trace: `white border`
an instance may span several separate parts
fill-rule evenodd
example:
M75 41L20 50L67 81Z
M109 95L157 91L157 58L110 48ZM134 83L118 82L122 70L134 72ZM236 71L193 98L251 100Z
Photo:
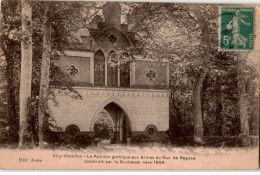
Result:
M233 172L234 172L238 175L244 174L248 174L249 171L251 175L252 174L259 175L259 169L254 171L248 170L242 171L216 171L212 172L208 171L196 171L196 172L188 171L182 170L184 171L158 171L152 170L154 171L149 170L143 171L138 171L134 170L130 171L117 170L109 171L99 171L101 170L93 171L88 170L90 171L83 170L79 171L61 170L57 171L51 170L53 171L39 170L35 171L31 170L30 171L26 170L21 171L23 170L18 171L14 170L6 170L0 169L1 174L6 175L4 174L13 175L32 175L37 174L46 175L46 173L50 174L51 175L65 175L78 174L87 175L85 174L92 175L98 175L102 174L109 175L130 175L134 174L138 175L142 174L157 175L158 173L163 174L172 175L173 173L180 174L188 175L193 174L199 175L204 174L212 174L219 175L220 173L224 175L228 175ZM212 3L217 4L215 3L226 4L260 4L260 0L248 0L244 1L238 0L228 0L230 1L224 0L166 0L162 1L156 0L130 0L133 2L157 2L188 3ZM121 0L121 2L130 2L125 0ZM62 0L65 1L71 1L69 0ZM84 0L77 0L80 1L86 1ZM59 1L57 0L51 0L54 1ZM93 0L88 0L91 1L95 1ZM112 0L108 0L106 1L110 1Z

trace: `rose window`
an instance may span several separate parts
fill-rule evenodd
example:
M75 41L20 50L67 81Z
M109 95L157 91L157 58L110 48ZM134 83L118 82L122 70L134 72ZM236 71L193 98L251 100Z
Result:
M117 40L117 39L112 33L108 38L109 41L114 44Z
M73 65L70 65L66 70L68 73L70 77L74 77L79 73L79 69L75 67L77 66Z
M150 69L149 69L147 70L146 71L145 76L146 76L148 80L152 81L156 79L157 75L157 74L154 70Z

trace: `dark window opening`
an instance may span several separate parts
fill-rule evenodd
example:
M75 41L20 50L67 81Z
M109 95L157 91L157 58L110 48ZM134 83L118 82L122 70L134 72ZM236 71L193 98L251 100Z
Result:
M149 128L147 132L148 132L149 135L153 135L155 133L155 129L153 128Z
M111 51L108 56L107 73L107 85L110 86L118 86L118 65L117 65L118 63L116 57L116 55L114 51Z
M157 130L156 126L152 125L148 125L145 130L149 135L151 135L155 134L155 133Z
M69 125L66 129L66 133L70 136L75 136L80 133L80 129L75 125Z
M120 87L130 87L130 64L128 63L124 63L126 64L121 64L120 67Z
M105 86L105 58L103 53L101 53L103 52L99 50L95 53L94 60L94 85L97 86Z
M117 39L112 33L108 38L109 41L114 44L117 40Z

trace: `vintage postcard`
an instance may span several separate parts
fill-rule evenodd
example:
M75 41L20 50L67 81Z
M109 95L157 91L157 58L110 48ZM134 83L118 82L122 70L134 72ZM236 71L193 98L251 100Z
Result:
M126 170L217 170L230 169L234 170L259 168L259 132L260 24L260 5L244 4L202 4L150 2L112 1L50 1L28 0L1 0L0 43L0 169L41 169Z

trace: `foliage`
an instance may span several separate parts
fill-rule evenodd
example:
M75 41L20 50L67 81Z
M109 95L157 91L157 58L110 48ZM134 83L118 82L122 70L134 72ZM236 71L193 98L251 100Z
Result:
M56 68L51 70L51 81L59 75L61 77L65 77L57 66L57 62L59 58L60 53L69 46L71 40L75 40L75 38L71 32L83 28L87 28L91 19L99 8L98 5L101 3L89 2L45 2L47 3L32 1L33 14L32 15L33 52L32 98L38 100L39 91L41 59L42 55L42 36L43 10L45 5L50 5L52 26L51 25L52 47L51 59L52 69L56 64ZM21 45L20 43L22 39L20 10L21 6L21 2L18 0L11 1L5 0L1 3L1 50L4 53L1 56L7 64L1 66L6 73L4 79L7 81L1 81L1 87L3 84L4 90L10 98L2 99L7 106L11 106L11 102L14 103L13 109L7 111L3 108L1 108L1 114L6 112L8 114L0 118L5 124L12 128L16 128L17 129L12 129L7 132L14 131L17 136L18 130L18 117L19 115L17 111L19 100L18 101L19 91L20 69L21 49ZM15 123L10 123L10 118L9 114L13 112L15 113L14 119ZM64 87L77 94L77 92L73 89L69 83ZM50 112L46 107L46 112L47 118L52 116ZM50 96L51 100L55 100L55 96ZM39 106L35 105L35 110L37 110ZM10 140L14 138L13 134L10 138ZM13 141L17 142L18 137ZM10 87L15 90L10 91ZM5 135L0 135L4 137L9 137Z
M94 128L95 133L95 137L101 139L111 139L111 137L113 134L113 125L112 120L109 115L106 111L101 111L95 123Z
M238 86L239 76L246 80L246 86L249 87L246 96L249 101L248 108L251 112L249 120L252 126L256 126L258 107L256 101L259 98L257 92L257 84L259 83L257 79L257 67L248 64L249 55L233 52L219 52L217 48L218 46L218 22L219 16L217 10L216 5L202 5L198 6L190 4L132 3L133 7L128 16L127 20L133 24L132 30L137 31L137 53L141 50L143 54L149 55L149 59L166 60L170 61L170 88L171 92L170 101L170 129L168 133L172 141L177 137L193 136L193 130L192 102L193 86L196 77L201 71L206 72L201 91L203 120L204 126L204 135L209 136L238 136L240 129L240 118L238 101L240 97L238 91L240 87ZM243 75L237 71L239 63L245 71ZM197 14L198 10L200 15Z
M204 136L237 136L240 130L239 103L240 96L239 91L242 87L238 86L240 80L245 81L245 87L250 130L251 135L258 135L259 131L259 76L258 71L259 63L255 64L248 61L253 53L220 52L217 50L218 16L216 5L204 5L198 6L189 4L149 3L122 3L125 22L130 23L129 30L137 32L133 40L134 46L119 51L112 61L116 64L119 59L121 63L126 64L134 60L134 55L139 54L145 55L143 59L170 61L170 129L168 133L172 141L177 137L193 136L193 130L192 102L193 86L197 75L202 72L206 73L201 90L204 131ZM17 142L18 124L18 119L20 68L21 47L20 43L22 39L20 10L21 5L19 0L4 0L1 4L1 44L0 71L5 73L0 73L0 138L6 142L14 137ZM96 16L95 20L100 21L102 17L98 17L100 9L101 2L48 2L51 8L51 29L52 45L50 79L51 85L56 87L57 82L63 85L58 87L74 92L74 97L80 98L80 95L72 88L73 82L69 76L61 72L58 64L64 49L74 46L76 49L80 38L76 36L76 31L88 29L91 20ZM30 99L30 112L33 119L37 119L37 103L39 92L40 70L40 61L42 57L42 28L44 3L36 1L32 3L33 9L33 66L32 89L32 99ZM111 121L102 115L95 126L97 138L110 138L113 131ZM50 110L46 107L46 115L49 120L53 121ZM49 99L55 101L55 95L50 91ZM37 120L34 120L33 130L36 135ZM140 136L132 140L146 140L145 136ZM243 72L238 71L239 65L243 68ZM202 15L203 20L201 20L196 12Z
M144 134L139 134L132 137L132 143L138 143L136 144L141 143L147 143L148 140L149 142L149 136Z

